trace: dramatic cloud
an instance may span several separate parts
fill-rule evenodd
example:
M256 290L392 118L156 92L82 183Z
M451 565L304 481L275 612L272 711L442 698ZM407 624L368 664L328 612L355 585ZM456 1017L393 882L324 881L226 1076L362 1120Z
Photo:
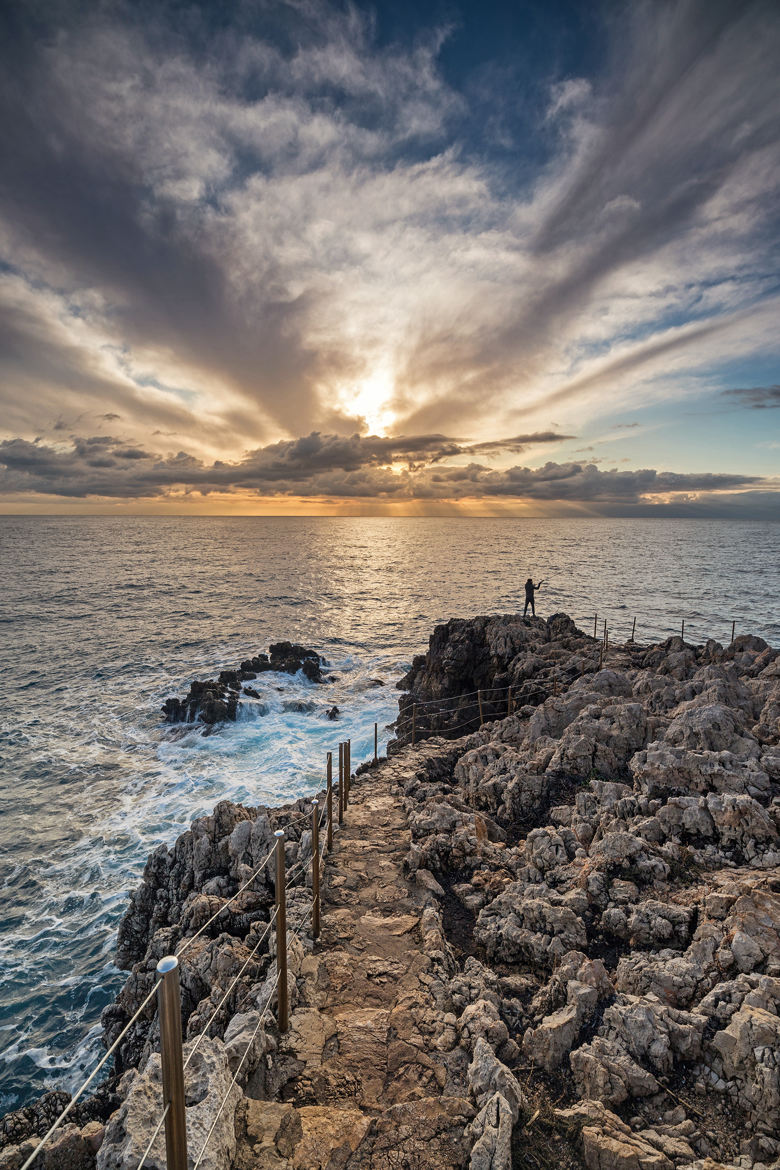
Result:
M721 365L778 355L777 223L772 210L780 193L780 93L776 84L780 21L773 0L682 0L672 5L644 3L589 14L602 65L587 76L538 73L521 121L510 116L519 99L510 72L483 68L463 85L445 65L449 31L420 20L383 41L369 13L312 0L229 6L218 22L208 5L10 3L0 21L0 437L6 436L4 490L131 497L189 481L176 477L184 466L197 467L204 491L292 482L301 490L342 495L345 475L368 496L397 492L403 463L406 493L459 495L466 458L509 460L541 444L616 425L609 414L705 395L721 397ZM524 487L516 467L475 471L468 490L497 495ZM117 440L87 457L56 439L105 429ZM728 392L746 410L777 405L776 387ZM590 500L588 475L571 471L565 480ZM162 437L179 455L162 454ZM665 463L660 439L653 463Z
M594 464L548 462L538 468L514 466L499 472L473 462L458 466L439 466L440 459L464 453L464 448L443 436L422 436L412 439L311 434L301 439L276 443L251 452L238 463L205 463L183 453L159 459L143 451L124 448L107 435L75 440L67 449L17 439L0 443L0 490L72 497L148 498L162 496L173 490L208 493L244 490L266 497L291 495L340 499L369 497L380 500L416 500L515 499L600 505L601 510L661 497L727 491L761 485L759 477L718 474L676 474L647 469L635 471L599 470Z

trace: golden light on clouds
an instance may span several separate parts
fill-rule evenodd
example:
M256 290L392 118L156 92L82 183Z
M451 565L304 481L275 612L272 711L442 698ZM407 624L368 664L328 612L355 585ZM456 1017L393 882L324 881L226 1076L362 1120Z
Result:
M766 271L777 240L780 21L767 20L771 0L742 4L629 5L620 21L587 20L594 43L560 73L544 53L518 90L502 67L485 74L482 47L463 74L447 65L444 43L484 24L476 5L459 33L420 8L391 42L364 5L296 4L229 6L204 65L202 36L165 0L140 24L127 7L61 1L51 22L18 6L27 51L3 43L6 146L1 190L0 509L372 514L479 510L480 514L615 513L659 509L775 516L777 460L765 426L780 402L777 374L779 293ZM496 52L518 72L527 37L519 16L516 44L496 42Z

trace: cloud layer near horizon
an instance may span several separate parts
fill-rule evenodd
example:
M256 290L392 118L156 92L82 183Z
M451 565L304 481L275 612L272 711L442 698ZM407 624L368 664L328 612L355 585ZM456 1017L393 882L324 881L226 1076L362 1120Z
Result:
M536 501L579 502L588 505L636 505L645 498L676 494L724 492L761 486L759 477L718 474L673 474L651 470L601 470L591 463L548 463L536 468L514 466L498 472L474 461L457 466L437 466L443 459L472 452L442 435L389 438L311 434L305 438L280 442L249 452L241 461L205 463L183 452L163 459L107 435L75 440L71 445L59 448L18 439L0 442L0 491L11 493L30 492L68 497L154 498L174 490L207 494L240 490L255 492L264 497L298 496L406 501L520 498ZM514 439L516 449L551 437L529 435Z
M289 4L237 5L233 22L215 32L189 11L122 5L57 7L58 21L36 27L20 6L2 51L0 145L8 178L0 187L0 399L5 467L1 490L129 497L164 492L167 484L335 495L460 497L468 493L604 500L753 483L753 476L680 475L672 488L666 472L567 470L557 479L540 468L465 466L467 442L425 446L440 430L469 437L472 455L505 463L529 441L500 438L523 431L557 440L612 409L701 393L701 375L738 354L777 354L776 226L770 211L780 189L778 61L780 22L772 3L684 0L674 5L639 4L603 25L608 61L598 77L538 78L537 166L522 165L524 143L476 141L466 133L468 97L448 82L440 60L445 30L424 27L404 43L380 44L366 13L298 0ZM358 465L290 466L297 437L312 430L334 439L362 434ZM383 427L421 442L399 453L406 472L392 471L367 433ZM731 391L734 408L769 407L777 400L775 387ZM505 77L489 96L497 115L514 100ZM87 435L71 448L53 443L61 433Z

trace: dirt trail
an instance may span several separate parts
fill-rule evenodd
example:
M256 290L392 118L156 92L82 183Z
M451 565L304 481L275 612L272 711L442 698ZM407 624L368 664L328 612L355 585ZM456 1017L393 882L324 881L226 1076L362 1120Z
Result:
M402 756L364 773L352 787L346 818L327 863L327 885L322 898L322 934L315 951L304 958L298 981L298 1001L273 1063L278 1086L274 1101L249 1099L236 1164L239 1170L321 1170L454 1168L465 1164L469 1147L463 1130L475 1113L463 1082L464 1065L456 1053L440 1054L432 1045L434 961L423 949L423 916L431 896L405 879L401 867L411 839L395 781L404 763Z

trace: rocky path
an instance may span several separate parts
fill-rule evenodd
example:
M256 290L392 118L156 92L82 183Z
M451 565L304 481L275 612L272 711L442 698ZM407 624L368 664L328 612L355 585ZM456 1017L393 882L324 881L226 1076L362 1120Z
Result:
M656 646L613 646L607 656L564 615L529 621L511 615L452 621L434 631L429 652L402 681L419 707L447 698L454 718L475 691L514 690L514 712L488 710L485 725L459 740L424 739L357 777L346 822L326 867L321 941L290 939L292 1026L282 1038L263 1012L275 982L274 946L263 942L275 894L268 856L276 828L285 827L288 867L309 866L308 801L273 810L221 803L168 848L155 850L119 929L117 959L130 976L103 1018L106 1042L114 1041L151 990L158 958L186 939L181 976L190 1075L187 1120L194 1150L213 1132L202 1170L441 1168L468 1170L780 1170L780 652L754 636L694 647L676 637ZM119 1049L118 1100L96 1101L47 1156L45 1170L135 1170L159 1114L159 1058L152 1010L138 1019ZM26 1112L8 1117L0 1170L18 1170L47 1122ZM312 893L301 885L289 892L290 921L307 923ZM163 1170L162 1137L145 1165ZM106 1121L104 1136L90 1128L95 1117Z
M304 957L298 980L298 1002L273 1061L277 1084L274 1100L253 1100L250 1081L236 1163L239 1170L285 1168L291 1170L452 1167L465 1164L471 1144L463 1134L475 1111L469 1099L460 1054L440 1053L433 1044L432 986L438 978L435 965L436 918L429 892L405 879L401 866L410 846L410 834L396 785L401 759L365 772L353 786L347 816L328 861L321 939L314 952Z

